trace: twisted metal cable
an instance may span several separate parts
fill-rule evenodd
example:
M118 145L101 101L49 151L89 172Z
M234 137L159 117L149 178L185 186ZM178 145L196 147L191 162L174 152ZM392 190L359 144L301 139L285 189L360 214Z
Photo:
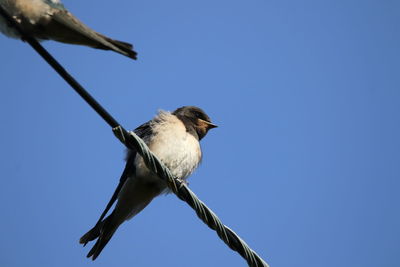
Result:
M187 187L185 183L180 180L175 178L170 171L149 149L143 140L133 132L127 132L120 126L113 128L114 135L126 146L137 151L142 157L147 167L155 173L162 179L167 182L169 188L182 200L189 204L195 211L198 217L210 228L216 231L221 240L223 240L232 250L236 251L244 258L245 258L249 266L260 267L268 267L268 264L254 251L232 230L228 227L224 225L214 212L209 208Z
M33 49L41 55L45 60L104 120L111 126L116 137L126 146L131 149L134 149L142 156L147 167L155 173L162 179L166 181L169 188L182 200L189 204L195 211L198 217L212 229L216 231L219 237L233 250L238 252L247 262L250 267L269 267L267 263L254 251L232 230L223 224L212 210L211 210L180 180L175 178L171 173L153 153L149 149L142 139L137 136L134 132L127 132L79 83L50 55L36 40L22 30L18 23L8 14L0 4L0 14L10 26L14 27L21 35L23 40L29 43ZM105 211L114 203L110 200Z

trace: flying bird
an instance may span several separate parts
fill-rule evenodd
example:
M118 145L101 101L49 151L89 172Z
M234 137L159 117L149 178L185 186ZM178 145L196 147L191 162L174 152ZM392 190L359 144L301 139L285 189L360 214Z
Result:
M143 139L153 153L167 166L174 176L183 181L196 169L200 162L202 157L201 147L199 142L207 133L210 129L218 127L212 123L208 115L200 108L192 106L184 106L172 112L161 111L151 120L135 129L134 132ZM80 238L80 243L85 245L89 242L98 239L87 255L88 258L96 259L109 241L119 226L125 221L130 219L140 212L156 197L164 192L169 192L166 183L147 168L141 156L135 150L128 150L126 160L127 162L120 181L123 183L121 189L118 194L118 201L110 215L99 223Z
M59 0L0 0L0 4L7 12L11 16L18 22L21 28L33 37L39 40L53 40L65 43L89 46L98 49L111 50L136 60L137 53L133 50L133 46L128 43L112 39L94 31L84 24L68 11ZM0 31L10 37L20 39L20 34L0 15Z

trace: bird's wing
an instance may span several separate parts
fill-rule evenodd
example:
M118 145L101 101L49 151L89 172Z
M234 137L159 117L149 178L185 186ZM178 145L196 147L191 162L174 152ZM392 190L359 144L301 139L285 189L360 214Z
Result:
M120 181L106 207L96 224L97 225L101 223L107 213L118 197L123 185L124 185L130 174L135 173L136 171L136 167L134 163L137 153L135 150L129 150L128 153L127 161L125 167L125 168L120 178ZM141 125L134 130L134 131L141 139L145 136L150 135L152 134L152 130L151 126L150 121Z
M73 44L83 45L99 49L111 50L132 58L136 60L136 52L132 50L133 46L128 43L115 40L98 33L87 26L63 7L54 7L54 3L51 10L48 14L51 19L48 19L42 22L43 27L40 34L40 39L50 39L61 42Z
M96 32L87 26L65 9L54 9L51 13L51 18L46 26L48 28L49 34L51 37L58 41L70 43L82 44L91 46L99 49L101 45L102 46L117 50L118 48L109 43Z
M141 125L134 130L135 134L137 134L140 138L144 138L144 136L150 136L152 134L152 130L151 123L153 121L149 121Z

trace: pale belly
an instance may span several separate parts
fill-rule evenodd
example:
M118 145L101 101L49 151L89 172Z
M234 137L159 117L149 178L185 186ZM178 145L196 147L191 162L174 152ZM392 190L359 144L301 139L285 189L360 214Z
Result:
M201 158L201 151L199 143L193 136L185 131L180 131L178 135L175 131L165 129L165 130L156 135L153 139L149 140L148 145L150 149L169 169L176 178L185 179L194 171L200 162ZM138 166L144 166L143 160L139 155L137 158L137 171L136 175L140 177L149 175L149 170Z

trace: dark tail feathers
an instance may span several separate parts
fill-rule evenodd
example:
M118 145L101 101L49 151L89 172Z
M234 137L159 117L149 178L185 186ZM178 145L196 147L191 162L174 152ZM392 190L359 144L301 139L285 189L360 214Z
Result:
M121 51L115 51L122 54L126 56L135 60L137 59L137 51L136 53L133 49L133 45L129 43L124 42L112 39L103 35L100 35L104 38L109 42L120 50Z
M85 246L89 242L94 240L98 238L95 244L92 248L87 255L88 258L92 257L92 260L95 260L99 255L111 238L117 229L119 225L113 224L113 212L109 216L90 230L80 238L79 242Z

